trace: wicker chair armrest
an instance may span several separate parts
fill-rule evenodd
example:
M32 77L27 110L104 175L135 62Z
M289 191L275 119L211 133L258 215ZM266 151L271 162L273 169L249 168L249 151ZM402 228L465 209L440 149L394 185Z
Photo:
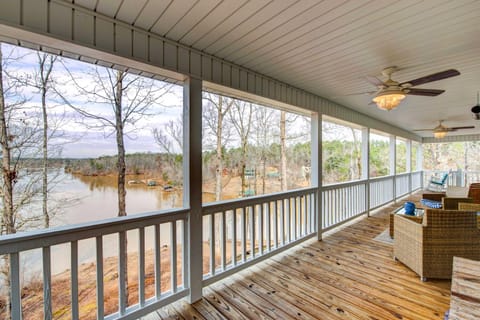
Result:
M462 202L465 203L469 203L473 202L473 199L471 198L457 198L449 197L446 197L442 198L442 208L445 210L458 210L458 203Z
M397 227L399 233L402 233L402 236L408 237L409 240L413 240L415 241L422 242L423 240L422 236L423 232L422 227L423 229L422 222L416 221L408 218L408 217L401 215L395 215L394 219L395 231L395 235L397 232ZM395 243L397 239L395 236Z
M393 252L394 257L420 275L422 275L423 261L423 248L424 228L422 224L399 215L395 215L394 220L394 240L395 238Z
M442 201L442 198L445 197L445 193L444 192L442 193L423 193L421 198L435 201Z
M475 203L459 202L458 205L458 210L469 211L473 211L480 212L480 205L479 203Z

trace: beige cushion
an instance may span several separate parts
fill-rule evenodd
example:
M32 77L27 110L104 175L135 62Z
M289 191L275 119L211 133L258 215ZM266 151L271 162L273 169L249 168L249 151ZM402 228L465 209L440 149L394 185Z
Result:
M469 188L467 187L462 187L448 186L446 192L446 197L457 198L466 198L468 195Z

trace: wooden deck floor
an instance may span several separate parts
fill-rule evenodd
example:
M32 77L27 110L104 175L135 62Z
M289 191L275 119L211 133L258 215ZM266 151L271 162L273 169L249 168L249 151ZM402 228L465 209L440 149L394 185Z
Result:
M450 281L429 281L422 283L417 275L401 264L392 260L392 246L372 239L388 227L388 213L404 202L400 201L367 218L363 219L328 236L322 241L311 240L204 289L202 300L192 305L184 301L180 301L149 315L143 319L352 319L443 319L443 314L449 308ZM417 201L418 195L409 198Z

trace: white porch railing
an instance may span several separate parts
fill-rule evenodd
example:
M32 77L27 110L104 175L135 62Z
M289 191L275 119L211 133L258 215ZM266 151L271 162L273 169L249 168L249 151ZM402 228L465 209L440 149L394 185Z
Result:
M393 176L385 176L383 177L376 177L370 179L370 188L369 186L370 194L370 209L374 209L394 200L394 194L393 186L394 180Z
M188 291L185 285L187 283L186 264L185 229L188 210L177 210L166 213L162 212L157 212L132 216L114 218L98 222L4 236L0 240L0 255L7 255L10 263L11 319L22 319L22 289L20 279L21 262L20 254L28 250L42 248L41 262L43 267L43 289L44 319L53 319L51 289L52 247L57 245L68 244L70 248L68 253L70 260L71 312L71 319L80 319L79 288L79 241L89 239L94 240L94 249L93 263L95 267L96 279L93 283L96 294L96 313L97 319L134 319L141 315L155 310L187 295ZM105 315L104 302L104 287L106 275L104 265L104 238L108 235L116 235L118 240L117 256L118 292L118 311ZM126 277L125 263L128 259L125 248L128 232L136 229L138 245L138 302L129 307L126 298L125 275ZM153 297L147 297L145 293L146 275L146 241L153 244L154 277L155 293ZM169 249L168 262L161 258L161 230L169 230L170 236L167 245ZM166 271L170 274L169 283L169 289L162 291L162 276ZM177 265L177 258L181 258L182 264L179 269ZM177 235L184 239L178 244ZM176 282L178 278L182 278L181 283ZM181 257L176 257L179 249ZM151 232L151 240L147 234Z
M447 181L447 186L460 186L462 187L467 186L472 183L480 182L480 171L470 171L456 170L450 172ZM439 177L447 171L433 170L425 170L423 176L423 180L424 186L428 186L428 184L433 175Z
M78 295L79 291L79 241L89 239L94 242L93 248L96 277L95 282L97 319L134 319L188 295L189 276L187 272L190 262L186 245L190 236L186 231L198 228L187 228L189 209L166 211L111 219L100 222L54 229L3 236L0 241L0 255L8 255L11 262L10 275L13 319L22 319L22 305L20 275L21 265L20 253L28 250L41 249L42 253L45 319L52 319L51 283L52 279L51 264L51 247L65 243L69 246L71 298L71 319L81 318ZM204 265L202 286L206 286L301 242L317 234L317 201L321 201L322 231L331 229L371 210L394 200L400 196L393 193L395 189L402 194L407 193L419 188L422 172L383 177L324 186L321 191L321 199L317 199L318 188L307 188L286 192L203 205L203 264L192 267L201 269ZM117 255L118 259L118 310L111 312L104 311L104 258L105 238L112 235L118 239ZM125 277L124 262L131 257L125 253L125 240L128 235L129 244L138 241L138 301L129 306L125 299ZM155 292L152 297L145 294L146 278L146 249L149 245L153 251ZM162 254L165 244L169 249L168 255ZM162 284L162 275L168 279L169 284ZM169 233L165 240L165 229Z
M423 172L421 171L411 172L411 185L412 191L415 190L422 188L422 180Z
M203 270L205 286L255 262L287 248L316 234L316 223L315 208L317 188L308 188L298 190L262 196L258 196L232 201L226 201L204 205L203 210L203 219L204 241L208 243L204 248L203 257L209 261L209 270Z
M329 185L322 188L322 226L325 231L366 212L367 208L366 201L366 180L361 180L359 181Z
M395 178L395 187L396 185L395 192L395 197L396 199L400 197L404 196L410 192L410 182L411 174L409 173L400 173L402 174L397 174Z

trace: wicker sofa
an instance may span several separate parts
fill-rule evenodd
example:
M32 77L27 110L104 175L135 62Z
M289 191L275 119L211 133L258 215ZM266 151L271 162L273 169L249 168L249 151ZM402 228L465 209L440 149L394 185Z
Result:
M398 215L394 216L395 232L395 237L393 254L395 259L403 263L419 275L423 281L429 278L451 279L452 271L453 256L457 256L476 260L480 260L480 231L477 227L477 212L470 211L426 209L422 224Z

